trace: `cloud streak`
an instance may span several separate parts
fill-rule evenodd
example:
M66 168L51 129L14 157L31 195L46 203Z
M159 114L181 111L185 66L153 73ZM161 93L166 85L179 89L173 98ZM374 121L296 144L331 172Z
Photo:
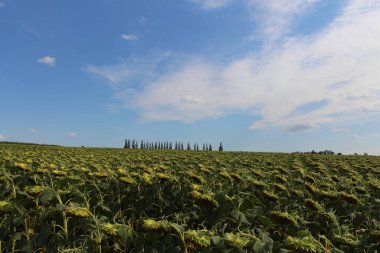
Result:
M51 66L55 66L56 61L55 57L50 56L46 56L41 58L40 58L36 61L39 63Z
M68 135L70 137L76 137L77 135L77 133L73 132L69 132Z
M202 8L207 10L216 9L220 8L225 7L232 3L235 0L188 0L191 2L201 7Z
M139 39L136 35L130 34L122 34L121 37L123 40L130 41L134 41Z

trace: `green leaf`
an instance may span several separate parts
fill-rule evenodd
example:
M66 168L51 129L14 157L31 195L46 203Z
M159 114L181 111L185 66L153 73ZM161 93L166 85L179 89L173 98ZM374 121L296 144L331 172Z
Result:
M51 200L55 198L55 193L53 191L49 190L46 190L42 192L41 193L39 197L39 201L44 205Z
M243 213L238 210L233 210L232 212L231 210L231 215L233 219L241 223L250 224L246 217L244 213Z
M211 241L212 239L213 244L217 246L221 244L221 237L219 236L211 236Z

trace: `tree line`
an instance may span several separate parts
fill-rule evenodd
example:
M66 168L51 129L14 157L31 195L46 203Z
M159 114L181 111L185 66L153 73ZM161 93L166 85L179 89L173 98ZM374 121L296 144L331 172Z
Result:
M127 149L135 149L168 150L193 150L200 151L198 150L207 151L213 151L213 149L212 144L208 144L204 143L201 147L201 149L197 142L192 145L188 142L186 146L186 149L183 142L174 142L176 143L165 141L158 141L154 142L146 141L141 140L141 141L126 139L125 140L124 148ZM221 141L218 149L219 151L223 151L223 145Z

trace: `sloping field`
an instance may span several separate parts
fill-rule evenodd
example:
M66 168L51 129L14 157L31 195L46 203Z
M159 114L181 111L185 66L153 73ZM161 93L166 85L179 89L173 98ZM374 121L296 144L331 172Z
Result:
M1 144L0 152L0 252L374 252L379 251L380 231L380 157L350 156L188 151L171 151L71 148L8 144Z

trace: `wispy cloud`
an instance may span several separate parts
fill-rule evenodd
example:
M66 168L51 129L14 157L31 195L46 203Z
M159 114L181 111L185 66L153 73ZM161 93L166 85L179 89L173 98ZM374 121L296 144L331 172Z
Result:
M56 62L56 58L51 56L46 56L44 57L40 58L36 61L39 63L44 64L51 66L54 66Z
M227 6L228 5L234 1L235 0L187 0L199 6L204 9L215 9Z
M252 15L255 21L259 27L251 36L254 40L275 40L287 34L291 30L294 19L301 15L302 15L314 5L322 0L294 0L290 1L286 0L246 0L252 11Z
M157 66L159 65L162 66L171 55L171 51L165 51L161 52L157 52L151 56L146 59L137 59L133 57L129 59L113 65L95 66L97 65L87 64L83 69L84 71L95 76L99 76L107 81L110 87L119 93L125 88L129 89L130 84L135 81L136 78L143 82L147 82L155 78L158 74Z
M5 135L1 134L0 135L0 140L4 140L5 139Z
M268 38L264 41L278 41L265 44L266 48L260 52L253 53L247 52L245 56L223 64L211 62L201 57L188 57L174 68L165 68L148 79L144 80L132 96L126 98L128 105L138 110L145 120L173 120L187 122L219 117L238 112L260 117L251 125L252 129L272 127L280 127L289 131L301 131L315 128L323 124L353 120L363 117L380 114L380 73L376 70L380 69L380 26L374 25L380 23L380 2L356 0L348 0L340 15L323 29L317 33L306 36L290 36L287 32L295 16L299 15L318 2L317 0L303 1L267 1L249 0L250 5L256 4L265 9L268 17L279 15L280 20L261 24L261 28ZM108 71L88 71L105 77L110 81L116 81L123 85L132 78L140 81L149 70L162 65L162 61L155 61L147 69L143 64L142 70L129 72L134 68L134 63L128 63L120 69L119 65L103 67ZM271 32L265 30L274 27L273 35L281 36L281 40L273 39ZM109 75L109 73L126 73L121 75Z
M120 65L109 67L111 66L102 66L100 67L92 65L88 65L84 67L84 71L88 72L88 73L96 75L101 77L105 79L109 82L115 85L119 83L124 80L131 75L131 71L127 65L123 64L118 64Z
M331 130L333 133L350 133L351 131L351 129L347 128L335 128Z
M122 33L121 38L127 41L134 41L139 39L136 35L130 34L123 34Z
M5 3L1 2L0 3L0 8L5 7Z
M69 131L68 136L72 137L76 137L77 135L78 134L74 132L70 132Z
M31 128L27 130L30 132L34 132L33 133L38 131L39 130L35 128Z

